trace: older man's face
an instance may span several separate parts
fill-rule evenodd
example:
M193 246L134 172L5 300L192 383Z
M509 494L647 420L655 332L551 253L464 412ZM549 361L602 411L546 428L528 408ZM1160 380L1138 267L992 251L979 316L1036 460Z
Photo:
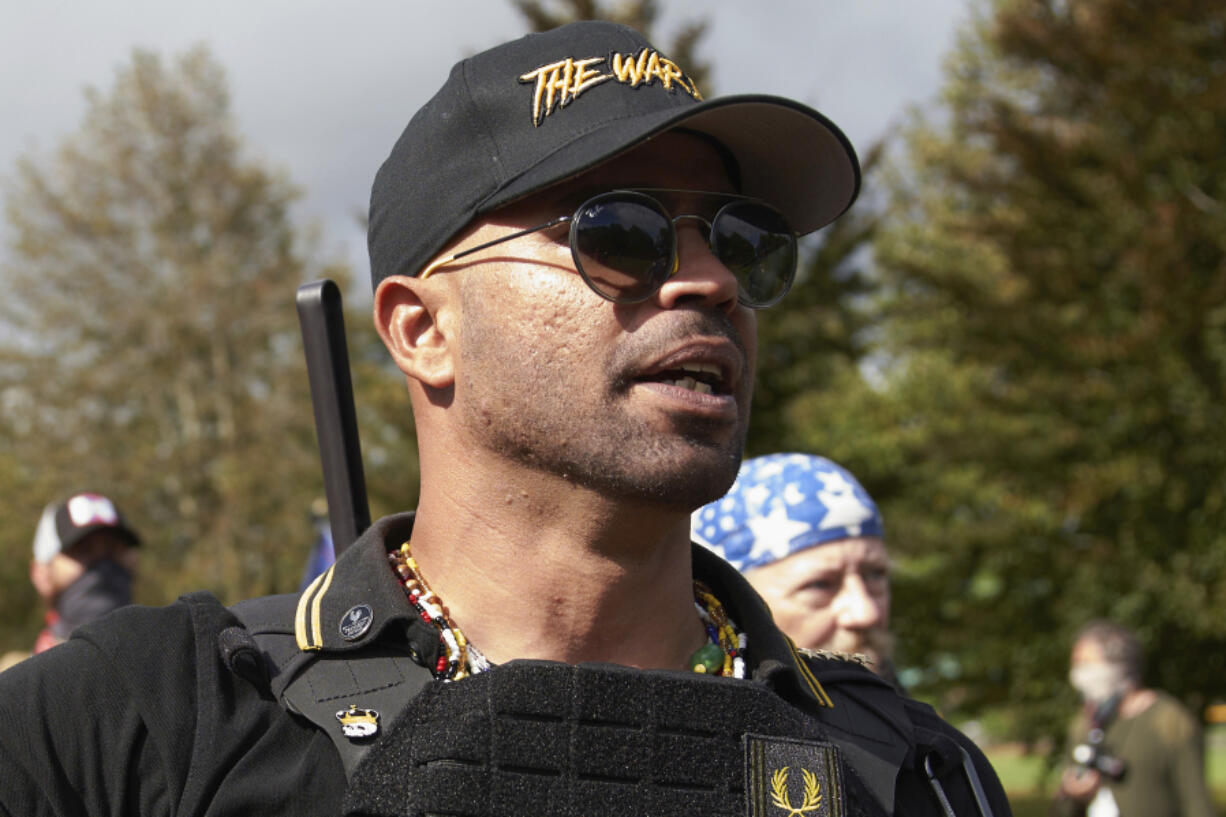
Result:
M461 294L460 355L454 394L463 424L475 444L514 463L558 475L611 496L674 506L687 511L723 494L735 477L746 432L752 387L756 324L753 312L738 304L736 278L712 255L697 221L687 218L678 224L679 269L654 296L638 304L614 304L591 291L576 271L564 228L521 236L447 268ZM572 212L584 198L613 189L647 187L730 193L730 185L716 151L700 139L668 133L574 180L555 186L493 216L466 240L470 246ZM711 197L678 195L665 202L683 213L700 213ZM711 389L698 388L690 375L697 369L718 372Z
M882 539L875 537L856 537L823 544L802 550L776 562L746 571L745 575L768 603L779 627L801 647L864 654L878 663L890 656L890 641L888 632L890 599L888 555Z

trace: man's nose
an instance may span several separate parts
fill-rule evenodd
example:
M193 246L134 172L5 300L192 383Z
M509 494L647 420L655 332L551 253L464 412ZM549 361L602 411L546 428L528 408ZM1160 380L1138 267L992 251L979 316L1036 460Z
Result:
M862 578L856 574L851 574L845 578L841 592L834 602L839 625L848 629L868 629L882 624L884 616L882 603L870 593Z
M677 237L678 267L674 273L662 286L655 297L660 307L670 309L685 303L704 303L731 313L737 305L738 282L735 276L711 251L704 224L698 220L681 218L676 221Z

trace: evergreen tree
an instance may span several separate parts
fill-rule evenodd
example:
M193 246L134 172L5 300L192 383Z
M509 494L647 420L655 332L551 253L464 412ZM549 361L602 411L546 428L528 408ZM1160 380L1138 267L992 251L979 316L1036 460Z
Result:
M780 303L758 314L758 365L746 456L798 450L827 455L827 441L806 439L806 428L811 430L804 407L815 394L827 393L833 388L864 388L857 374L871 350L874 317L870 306L878 285L870 269L869 245L880 224L880 204L874 200L874 187L887 143L877 140L861 156L864 192L849 212L818 233L802 239L801 260L793 288Z
M204 49L195 49L170 65L154 54L136 50L107 92L87 91L88 110L79 129L50 160L23 158L6 192L13 260L3 272L9 296L0 305L0 394L6 407L6 461L36 484L42 497L2 495L7 560L25 564L41 504L86 487L115 495L145 539L138 595L145 601L164 602L186 589L208 586L227 600L296 586L311 537L308 508L321 484L294 300L296 285L325 275L346 281L345 269L320 266L288 215L297 193L284 177L244 157L230 113L223 72Z
M1023 735L1057 732L1073 701L1065 680L1070 635L1091 616L1109 616L1138 628L1152 654L1148 680L1197 704L1220 690L1226 652L1226 620L1213 603L1226 595L1226 159L1226 8L1186 2L996 0L983 6L952 57L940 114L908 130L908 158L891 177L892 204L874 244L879 275L889 291L881 312L883 380L872 388L848 376L845 392L811 395L793 414L833 455L868 464L864 480L885 507L891 546L901 556L895 604L905 663L915 668L919 692L944 690L946 708L1007 704L1016 711Z

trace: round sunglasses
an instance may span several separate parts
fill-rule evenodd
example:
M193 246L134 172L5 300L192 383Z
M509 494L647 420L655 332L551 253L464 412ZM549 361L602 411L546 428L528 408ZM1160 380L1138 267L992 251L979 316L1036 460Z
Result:
M499 238L432 262L418 275L423 279L444 265L497 244L569 222L569 244L576 269L592 290L607 300L623 304L638 303L651 298L678 269L676 224L690 218L704 227L711 252L737 277L739 302L756 310L774 305L789 291L797 268L797 238L782 214L761 200L733 194L646 188L614 190L593 196L582 203L575 212ZM659 199L661 195L720 197L726 201L709 220L699 215L672 216Z

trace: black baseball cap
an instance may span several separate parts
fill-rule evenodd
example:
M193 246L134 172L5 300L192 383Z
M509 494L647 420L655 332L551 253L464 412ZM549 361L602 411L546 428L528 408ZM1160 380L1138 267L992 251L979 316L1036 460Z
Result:
M373 285L394 274L415 275L476 217L586 171L666 131L681 128L710 137L735 163L741 193L763 199L782 211L798 234L813 232L834 220L852 204L860 188L860 169L853 147L841 131L820 113L797 102L776 96L742 95L703 100L692 80L634 29L614 23L584 20L500 45L458 63L439 92L415 114L376 175L371 196L368 241Z
M133 546L141 544L139 538L111 499L97 493L78 493L55 505L51 505L46 508L35 535L34 546L35 561L48 562L58 553L69 549L90 534L102 530L107 530Z

